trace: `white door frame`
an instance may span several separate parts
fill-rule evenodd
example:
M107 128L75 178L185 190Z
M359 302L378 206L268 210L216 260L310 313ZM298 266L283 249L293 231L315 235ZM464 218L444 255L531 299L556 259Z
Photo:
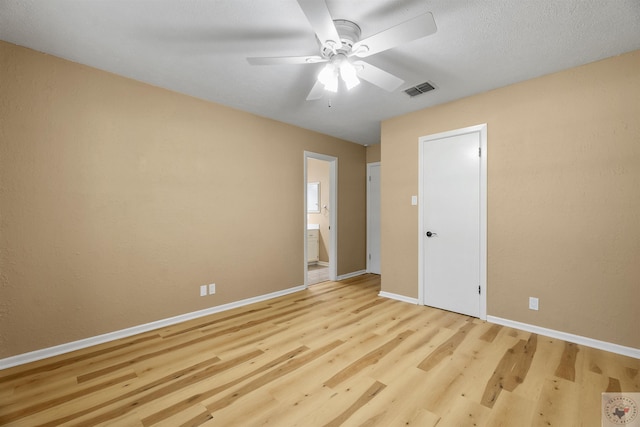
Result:
M367 234L367 255L366 264L367 272L371 272L369 255L371 254L371 247L370 243L372 239L371 240L371 235L372 229L370 220L371 214L370 216L371 208L370 202L371 198L370 181L371 180L367 179ZM371 167L376 166L381 168L381 162L374 162L370 163L367 163L367 177L371 177Z
M329 200L329 231L330 239L328 251L329 259L329 280L335 281L337 276L337 214L338 210L337 183L338 158L308 151L304 151L304 232L304 286L308 288L308 265L307 242L307 179L307 159L311 158L329 162L329 185L330 189Z
M424 268L425 239L423 237L427 231L423 220L424 210L423 203L425 194L423 186L424 174L424 162L423 158L424 148L427 141L440 139L472 133L479 133L481 154L480 159L480 271L480 319L486 320L487 315L487 196L487 123L421 137L419 139L419 199L420 199L418 216L419 220L418 247L419 266L418 275L418 301L419 305L425 305Z

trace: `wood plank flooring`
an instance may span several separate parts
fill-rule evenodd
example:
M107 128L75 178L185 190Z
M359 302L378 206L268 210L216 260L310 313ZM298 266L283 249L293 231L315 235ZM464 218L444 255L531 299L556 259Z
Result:
M22 366L0 371L0 426L36 426L336 426L599 426L602 391L640 391L639 360L488 323L466 316L378 297L380 278L375 275L364 275L340 282L324 282L297 293Z

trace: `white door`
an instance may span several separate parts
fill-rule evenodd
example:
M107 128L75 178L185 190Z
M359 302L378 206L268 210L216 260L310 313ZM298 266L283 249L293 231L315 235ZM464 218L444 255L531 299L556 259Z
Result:
M376 274L381 274L380 263L380 172L380 163L371 163L367 165L368 172L367 193L367 248L368 252L367 265L368 272Z
M481 317L481 218L481 159L480 155L481 139L481 132L469 132L447 136L421 140L422 164L422 203L423 275L423 300L426 305L477 317Z

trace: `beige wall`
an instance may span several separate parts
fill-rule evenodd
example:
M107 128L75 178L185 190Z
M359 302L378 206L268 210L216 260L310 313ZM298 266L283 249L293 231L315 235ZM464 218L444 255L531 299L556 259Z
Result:
M483 123L488 124L488 315L504 318L640 349L640 116L640 50L628 54L528 81L385 121L382 125L382 154L385 170L382 180L382 250L383 290L411 297L418 297L418 208L409 205L410 196L418 193L418 137ZM528 311L528 296L540 297L540 311Z
M7 357L304 284L303 181L304 149L339 158L338 275L366 269L365 196L366 151L365 147L154 87L9 44L0 42L0 356ZM217 295L199 297L199 285L217 283Z
M381 160L381 144L374 144L376 145L371 145L367 146L366 151L366 161L367 163L371 163L380 162Z
M328 249L330 236L329 231L330 219L329 212L332 208L330 205L330 162L309 158L307 166L307 182L320 182L320 213L311 213L307 215L308 224L319 224L319 261L324 262L329 262ZM322 208L327 205L327 209Z

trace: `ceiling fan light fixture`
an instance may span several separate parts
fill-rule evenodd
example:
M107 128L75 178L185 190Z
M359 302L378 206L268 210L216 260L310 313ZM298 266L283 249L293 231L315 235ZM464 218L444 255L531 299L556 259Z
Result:
M337 92L338 88L338 78L337 71L333 63L329 63L322 69L318 76L318 81L324 85L325 90L333 92Z
M340 67L340 73L341 77L345 84L348 90L350 90L354 87L360 84L360 81L357 74L355 67L346 59L341 62Z
M338 76L334 74L334 77L328 81L325 85L325 90L336 93L338 90Z

